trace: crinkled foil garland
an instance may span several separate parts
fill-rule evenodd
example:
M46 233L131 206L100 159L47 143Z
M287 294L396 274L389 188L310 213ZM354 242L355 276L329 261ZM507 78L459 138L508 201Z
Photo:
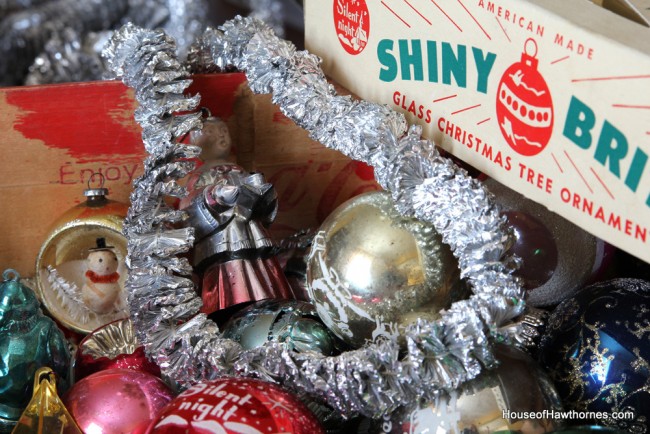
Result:
M184 214L166 206L164 196L181 196L186 192L175 182L191 170L191 164L179 160L198 154L198 149L177 142L191 129L200 128L200 114L174 114L195 110L200 99L182 95L190 82L187 72L174 57L174 42L161 32L143 30L128 24L116 33L105 53L114 72L134 89L140 106L134 115L143 128L143 142L150 155L145 161L145 173L135 182L131 208L125 224L130 272L127 287L134 326L149 355L161 366L163 373L184 386L220 376L254 376L273 381L327 403L345 415L362 414L374 418L420 399L432 399L442 390L455 388L494 363L490 340L504 338L498 329L523 311L522 289L502 258L508 238L505 222L485 188L448 160L441 157L430 142L421 140L419 127L406 128L405 118L384 106L337 95L325 79L316 56L296 50L290 43L280 40L262 22L238 17L216 30L208 29L197 46L205 52L190 59L206 59L205 50L210 48L212 62L221 69L231 66L246 71L252 91L272 94L283 113L325 145L373 166L379 183L392 193L401 212L433 223L458 258L462 276L468 280L475 293L470 299L454 303L436 322L417 321L406 331L407 353L401 360L397 343L385 340L335 357L324 357L313 353L297 354L276 343L245 351L236 343L221 338L217 325L198 312L202 304L189 277L191 266L177 255L190 249L193 242L193 229L170 229L170 224L181 220ZM204 70L211 66L193 64Z

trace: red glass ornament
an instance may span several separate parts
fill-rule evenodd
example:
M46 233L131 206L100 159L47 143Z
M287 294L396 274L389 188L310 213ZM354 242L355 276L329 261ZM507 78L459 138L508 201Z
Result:
M558 251L553 235L544 224L529 214L516 211L506 211L505 214L515 233L515 244L511 247L510 252L520 257L524 265L514 273L523 279L523 286L528 290L532 290L546 283L552 276L558 265Z
M112 322L94 331L83 339L78 346L75 356L74 372L76 381L96 372L109 369L131 369L146 372L158 377L161 375L160 368L146 357L144 349L137 340L131 321L127 319Z
M152 423L147 434L175 434L179 433L192 434L270 434L274 433L295 434L324 434L324 431L313 414L296 398L276 385L258 380L235 378L225 378L195 385L181 394L162 411L156 422Z
M496 106L497 118L503 136L512 149L522 155L529 156L539 154L547 145L552 134L554 118L553 111L553 101L547 84L543 77L538 70L537 45L534 40L529 38L526 42L520 62L514 63L504 72L498 87ZM530 55L527 51L535 49Z
M110 369L95 373L79 381L64 395L63 400L65 405L84 433L89 434L123 434L142 431L173 398L173 393L162 380L150 374L129 369Z

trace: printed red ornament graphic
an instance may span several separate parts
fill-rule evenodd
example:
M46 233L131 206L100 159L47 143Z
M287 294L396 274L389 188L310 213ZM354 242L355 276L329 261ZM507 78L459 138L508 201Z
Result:
M160 413L157 421L153 422L147 430L147 434L279 434L325 434L316 417L296 398L276 385L258 380L234 378L225 378L195 385L181 394Z
M537 45L533 39L527 39L520 62L512 64L504 73L499 84L496 105L497 119L503 136L512 149L523 156L533 156L539 154L548 144L552 134L554 118L552 98L547 84L542 75L538 72ZM533 54L528 54L528 49L535 49Z
M344 49L351 55L356 55L362 52L367 45L370 32L370 22L368 9L365 0L337 0L333 2L334 11L333 15L335 28L339 41Z

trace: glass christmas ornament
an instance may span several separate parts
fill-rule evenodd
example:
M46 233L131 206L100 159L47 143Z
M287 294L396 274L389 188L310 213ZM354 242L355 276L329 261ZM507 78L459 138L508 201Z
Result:
M494 434L498 433L529 434L548 433L561 427L563 421L554 415L562 410L558 396L551 382L533 359L523 352L500 344L496 349L496 355L500 365L494 369L484 371L475 379L467 383L459 389L443 394L435 401L422 403L415 408L399 410L382 420L367 425L360 433L421 434L431 433L460 434Z
M436 319L440 310L465 295L459 276L457 263L450 250L432 226L412 218L405 218L398 213L389 194L385 192L371 192L353 198L341 205L324 221L315 237L309 254L307 275L309 295L321 319L339 337L354 348L380 337L398 338L406 325L419 318Z
M77 382L63 397L64 403L84 433L91 434L95 433L110 434L141 432L172 399L174 395L162 380L148 373L129 369L109 369L94 373Z
M633 433L650 432L650 344L650 282L638 279L615 279L586 287L573 297L561 303L550 315L546 331L540 343L539 358L543 367L549 372L566 409L581 412L632 412L629 418L586 420L581 422L602 424Z
M296 300L264 300L253 304L236 313L223 327L223 337L239 342L245 350L258 347L268 341L283 342L291 349L298 352L313 351L329 356L336 352L337 338L327 329L318 316L314 307L309 303Z
M130 319L121 319L108 324L94 331L88 335L79 343L75 356L74 366L75 382L89 375L102 370L120 368L142 371L160 377L160 368L146 357L144 350L137 338Z
M33 291L20 283L20 276L16 271L9 269L3 272L3 281L0 285L0 433L10 432L30 399L32 383L38 367L51 366L57 375L59 390L65 391L69 385L69 375L70 357L68 345L63 334L52 320L41 313L38 301Z
M178 433L195 434L217 433L222 434L270 434L274 433L293 434L325 434L315 417L298 399L275 384L253 379L233 378L225 378L194 385L181 394L162 410L156 421L152 423L147 431L148 434L174 434Z
M495 196L514 232L515 241L509 252L517 255L521 260L521 266L514 274L522 278L524 287L527 291L527 303L532 306L539 307L553 306L570 297L578 291L586 284L595 279L606 269L611 262L613 247L539 204L527 198L492 179L488 179L484 183Z
M49 312L64 326L74 331L85 334L115 320L128 317L128 308L126 304L126 295L123 289L127 274L124 259L126 255L126 239L122 234L123 221L129 206L107 199L108 190L103 187L103 178L100 174L100 187L90 188L91 179L84 193L86 201L65 212L54 224L39 252L36 265L36 279L42 302Z
M34 381L33 396L11 434L83 434L61 400L57 393L55 375L51 368L45 367L37 370Z

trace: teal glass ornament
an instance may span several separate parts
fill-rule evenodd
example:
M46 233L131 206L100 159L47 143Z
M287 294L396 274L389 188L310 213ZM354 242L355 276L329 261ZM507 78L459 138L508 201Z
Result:
M52 319L43 315L38 301L32 290L20 283L20 276L15 270L7 269L2 275L3 281L0 285L0 433L10 433L32 396L32 387L36 370L46 366L52 368L57 377L57 388L62 394L68 388L70 380L69 371L71 357L67 341Z

